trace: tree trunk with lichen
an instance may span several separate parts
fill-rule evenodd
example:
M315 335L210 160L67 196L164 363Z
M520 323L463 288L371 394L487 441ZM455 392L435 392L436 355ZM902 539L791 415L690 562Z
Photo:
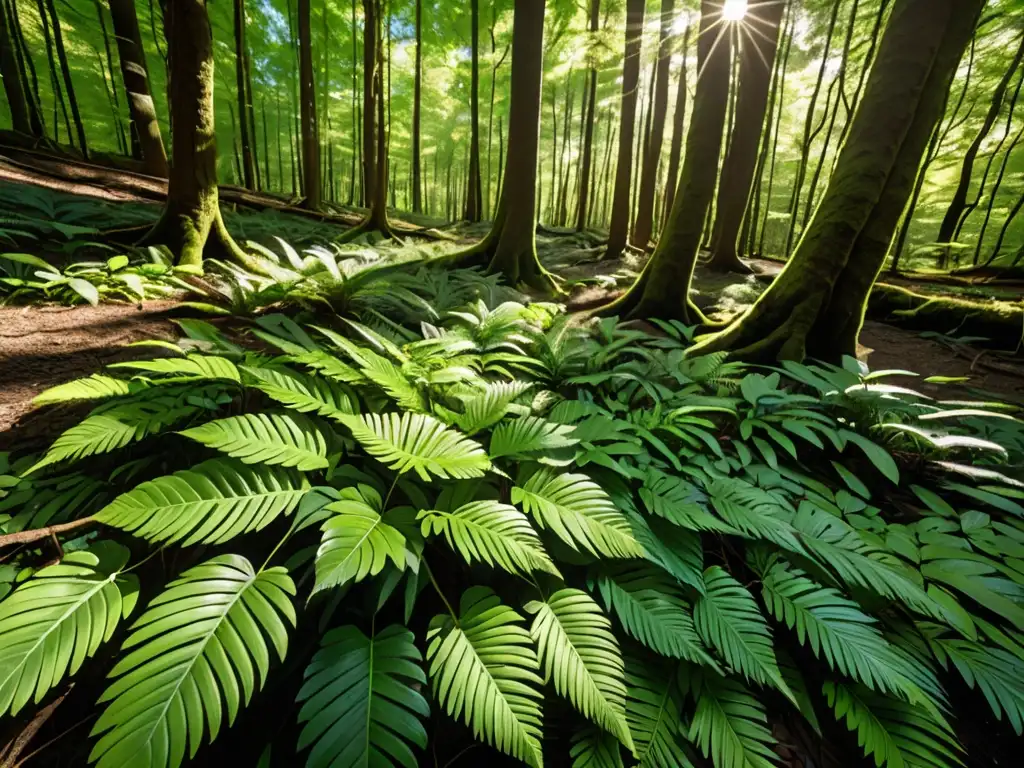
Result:
M690 354L728 350L740 358L761 361L810 357L833 361L845 354L853 355L870 291L894 236L898 219L911 193L918 168L934 127L940 118L945 95L973 31L984 0L897 0L861 103L831 179L819 205L790 262L752 308L723 331L699 341Z
M727 29L717 36L715 26L720 24L720 6L713 0L702 0L700 28L698 39L698 68L701 73L697 85L681 175L672 208L653 255L640 277L624 296L604 309L602 313L634 318L651 318L676 319L688 324L703 321L701 313L688 299L688 291L704 227L704 222L715 191L717 164L706 159L718 158L721 150L729 93L732 36Z
M164 178L168 177L168 161L150 88L149 74L135 7L133 0L110 0L110 10L119 57L121 70L132 122L130 127L133 145L138 143L146 172L154 176Z
M739 81L735 125L721 172L712 241L712 256L707 266L716 271L750 273L750 269L739 257L740 228L749 203L758 161L758 146L766 116L771 77L774 65L785 4L774 0L760 0L749 5L748 15L755 28L761 31L767 39L751 38L744 40L739 67Z
M445 259L456 265L488 264L488 273L502 274L511 285L524 284L544 291L553 287L550 278L538 261L536 247L536 199L542 76L545 0L515 0L514 12L511 74L510 123L504 178L490 233L473 248Z
M141 245L166 245L172 252L179 265L201 267L204 254L212 249L215 255L244 262L248 259L227 231L219 209L216 162L217 158L214 116L214 61L211 29L205 0L176 0L166 8L166 34L169 51L169 99L171 106L172 158L167 199L162 216L142 241Z

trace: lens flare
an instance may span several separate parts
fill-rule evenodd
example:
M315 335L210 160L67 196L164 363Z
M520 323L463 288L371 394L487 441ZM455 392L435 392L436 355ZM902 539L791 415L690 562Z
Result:
M746 14L748 7L748 0L725 0L722 10L722 17L725 21L736 22L741 21Z

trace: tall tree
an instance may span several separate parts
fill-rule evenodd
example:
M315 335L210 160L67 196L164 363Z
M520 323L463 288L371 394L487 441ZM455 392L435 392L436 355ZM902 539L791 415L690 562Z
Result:
M89 159L89 153L85 131L72 79L60 21L55 7L54 0L45 0L52 26L54 47L56 51L64 86L75 127L79 148L84 158Z
M150 86L149 73L135 7L134 0L110 0L110 10L120 63L132 123L130 127L133 145L138 143L146 172L151 175L164 178L168 176L167 158Z
M651 259L636 282L620 300L605 308L605 312L636 318L654 317L679 320L688 324L702 320L702 315L689 299L687 294L696 261L705 219L715 191L717 164L708 160L720 156L729 94L733 30L722 19L722 4L713 0L702 0L700 26L697 43L699 72L682 171L672 209Z
M543 290L552 288L550 277L538 261L536 247L536 208L545 4L545 0L515 0L514 8L508 146L498 205L489 234L473 248L453 256L452 261L457 264L487 263L489 272L502 274L510 284L524 284Z
M29 136L34 135L30 121L28 102L24 93L22 77L16 54L12 35L8 29L6 5L0 5L0 72L11 116L14 131Z
M312 41L310 11L310 0L298 0L297 8L300 67L301 150L303 187L306 208L319 211L321 205L320 147L317 126L316 98L312 56Z
M1014 56L1011 63L993 91L989 108L979 129L964 155L956 189L942 220L937 239L938 243L948 243L954 240L956 231L967 206L967 198L973 175L974 164L982 145L1003 109L1006 92L1024 57L1024 34L1022 34Z
M416 49L415 56L414 87L412 121L412 174L413 196L412 210L416 213L422 213L421 150L421 108L422 86L422 0L415 0L415 41Z
M748 8L747 16L740 28L746 31L739 55L739 81L734 128L722 168L718 190L710 267L717 271L750 272L739 256L739 239L741 224L749 203L758 159L758 146L766 117L770 82L777 50L785 4L776 0L756 0ZM756 35L748 30L747 23L762 34Z
M669 70L671 55L672 26L675 20L674 0L661 0L661 20L659 46L654 83L654 97L651 109L651 129L646 141L638 192L637 213L633 231L633 244L645 250L652 236L654 203L659 166L661 159L668 100Z
M665 202L665 208L666 214L671 211L678 180L679 168L684 130L687 101L687 59L690 37L690 24L688 21L683 34L681 49L682 54L673 118L673 124L669 164L667 174Z
M885 258L900 215L910 195L921 159L941 112L953 75L970 39L984 0L896 0L859 108L827 188L790 262L769 288L747 312L725 330L701 341L690 351L693 355L728 349L740 357L759 360L798 359L809 356L832 361L854 353L870 290Z
M363 101L362 124L363 194L364 205L370 206L374 196L374 184L377 176L376 161L375 134L376 109L374 85L376 81L377 52L376 47L376 0L362 0L364 29L363 38Z
M597 60L595 48L597 35L599 28L600 0L590 0L589 19L589 30L591 38L589 44L590 64L587 75L588 76L585 112L583 116L584 130L582 148L580 185L575 226L576 231L582 231L586 226L590 199L591 183L590 179L591 173L596 102L598 78Z
M142 245L167 245L175 255L178 264L200 268L204 253L209 251L254 266L228 232L219 209L217 178L217 155L214 110L214 53L206 0L174 0L166 6L165 19L170 75L168 86L171 109L172 162L169 178L167 199L160 219L143 239Z
M465 219L472 222L479 221L482 207L482 191L480 161L479 118L479 0L471 0L471 76L470 99L470 142L468 170L469 174L465 208Z
M628 235L631 211L630 192L633 165L632 160L640 68L640 57L644 22L645 0L627 0L625 42L623 65L620 118L617 159L608 243L605 258L616 258L621 255L626 245Z

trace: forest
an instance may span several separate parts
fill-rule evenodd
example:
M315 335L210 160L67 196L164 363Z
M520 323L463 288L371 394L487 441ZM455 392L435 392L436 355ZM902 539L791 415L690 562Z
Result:
M176 768L180 766L702 768L989 768L1019 764L1024 720L1024 0L0 0L0 768Z

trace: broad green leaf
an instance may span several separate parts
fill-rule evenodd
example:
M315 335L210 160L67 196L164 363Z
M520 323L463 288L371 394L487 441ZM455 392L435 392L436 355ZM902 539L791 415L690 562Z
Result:
M215 420L179 433L207 446L218 450L247 464L269 464L295 468L303 472L328 466L326 440L314 422L297 414L286 413L252 413Z

